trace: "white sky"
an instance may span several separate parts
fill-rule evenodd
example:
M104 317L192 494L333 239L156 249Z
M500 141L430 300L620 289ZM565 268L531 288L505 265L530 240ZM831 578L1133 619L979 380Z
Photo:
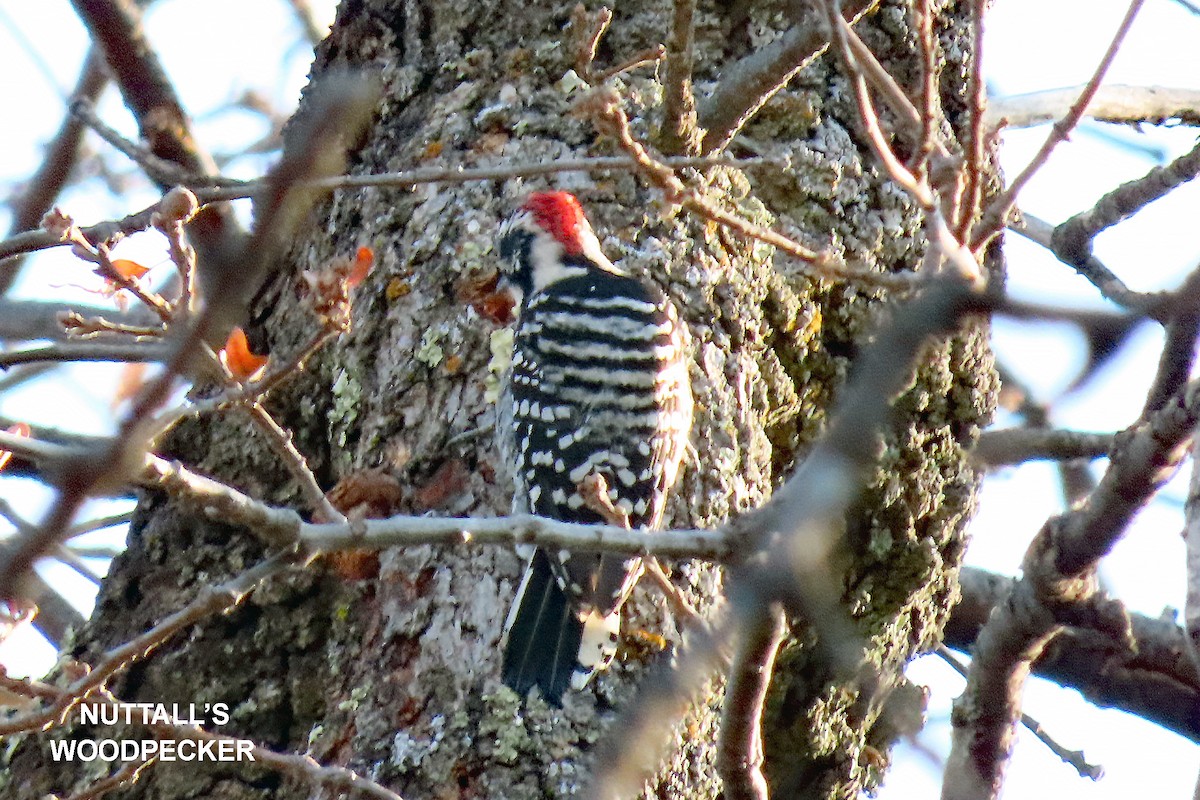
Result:
M200 137L215 151L230 150L265 133L263 120L245 112L210 114L249 89L264 93L286 114L305 79L311 54L284 0L159 0L148 15L147 27L188 107L197 119ZM1119 712L1095 709L1070 690L1034 680L1027 690L1025 707L1062 745L1083 751L1107 770L1098 784L1080 778L1023 730L1006 783L1007 797L1071 796L1099 800L1137 795L1189 798L1196 781L1197 747L1184 739ZM0 107L23 111L0 124L0 197L31 173L62 117L64 96L74 84L88 40L66 0L0 0ZM986 69L993 89L1003 96L1085 83L1127 8L1119 0L1005 0L994 3L987 20ZM1076 132L1022 194L1021 207L1053 223L1090 206L1099 195L1194 146L1195 129L1135 129L1089 125ZM1195 236L1200 184L1191 184L1098 239L1096 254L1134 289L1172 288L1200 259L1200 238ZM1183 551L1179 536L1187 475L1181 474L1164 494L1171 499L1145 510L1104 568L1104 578L1132 610L1154 615L1183 604ZM1060 503L1052 466L1032 464L991 477L983 494L967 561L990 569L1014 572L1031 537ZM1109 75L1108 82L1200 88L1200 18L1173 0L1148 0ZM1137 415L1156 364L1161 338L1155 326L1145 325L1132 336L1120 357L1086 386L1055 406L1055 424L1089 430L1119 430ZM3 396L0 413L41 422L72 420L81 430L108 431L112 368L82 364L67 371L66 379ZM1022 325L998 323L994 343L999 356L1047 401L1072 382L1083 356L1081 336L1057 325ZM1036 245L1010 234L1007 243L1012 293L1025 299L1094 307L1103 305L1094 289ZM949 744L949 702L961 691L962 681L935 657L915 662L909 676L931 687L930 722L920 743L943 757ZM880 796L884 800L936 796L941 771L925 754L902 746ZM121 200L91 182L65 195L61 204L84 224L126 212L156 199L148 185ZM87 271L63 249L38 258L19 288L23 296L45 295L49 285L87 283ZM44 671L54 653L28 630L0 647L0 662L18 670ZM1017 173L1047 133L1044 128L1007 133L1001 158L1008 174ZM0 491L24 514L37 520L45 501L28 481L0 478ZM165 262L160 242L137 236L118 253L152 265ZM103 116L128 136L136 131L111 90L99 106ZM237 177L255 176L264 166L260 159L240 159L226 170ZM82 582L67 569L58 569L51 580ZM313 3L327 20L333 17L331 0ZM93 299L78 290L58 289L59 296ZM0 231L8 227L8 211L0 207ZM96 503L93 511L111 514L112 504Z

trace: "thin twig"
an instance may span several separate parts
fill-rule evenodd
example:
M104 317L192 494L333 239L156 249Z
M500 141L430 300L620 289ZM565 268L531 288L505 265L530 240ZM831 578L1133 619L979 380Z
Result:
M983 74L984 29L983 24L987 0L971 0L970 9L972 59L969 90L969 123L964 198L957 221L956 231L959 241L970 241L971 232L980 209L984 184L985 116L987 106L986 85Z
M74 338L89 338L108 333L118 334L122 336L160 338L166 334L167 328L162 324L152 326L142 325L134 325L111 321L102 316L86 317L74 311L67 311L57 315L62 328Z
M158 293L145 290L136 278L125 277L115 266L111 257L109 244L102 242L94 244L84 237L79 229L70 218L56 211L51 213L56 217L51 224L65 226L66 231L64 237L73 247L73 252L80 258L96 265L96 271L104 280L113 285L116 289L128 291L164 321L169 322L172 316L169 304Z
M930 0L920 0L914 6L913 12L920 45L921 61L921 89L920 94L922 106L920 113L921 129L919 146L907 164L908 169L915 174L921 174L925 169L926 163L934 149L938 127L938 97L937 93L938 63L933 33L933 13Z
M1065 763L1074 768L1080 776L1096 781L1103 777L1104 771L1102 766L1089 763L1083 751L1070 750L1061 745L1047 732L1042 724L1024 711L1021 715L1021 724L1027 729L1053 753ZM968 669L946 646L938 646L935 651L938 656L960 675L965 678L968 674Z
M156 757L145 760L138 760L127 762L110 775L93 783L79 792L72 794L62 800L96 800L115 790L131 787L136 784L142 772L156 762Z
M1162 307L1165 296L1161 294L1137 292L1131 289L1114 273L1094 256L1090 254L1074 263L1056 251L1054 238L1055 226L1025 211L1021 211L1017 219L1010 222L1007 227L1028 239L1047 248L1094 286L1102 296L1118 305L1165 322L1165 315Z
M1033 159L985 209L970 241L972 251L980 252L987 243L1004 228L1007 216L1015 204L1019 193L1046 162L1057 145L1066 140L1070 133L1082 118L1126 36L1145 0L1132 0L1124 18L1089 82L1066 115L1054 125L1051 132Z
M429 183L461 183L558 174L568 172L599 172L615 170L628 170L638 165L628 157L597 157L593 158L567 159L545 163L472 168L452 167L432 168L367 175L341 175L297 181L296 188L331 190L366 188L403 188ZM80 228L83 235L90 242L108 241L112 245L126 236L148 229L161 205L161 201L119 220L111 220ZM17 234L0 242L0 263L13 256L71 244L55 234L39 230ZM268 184L268 179L240 182L224 187L213 187L210 178L192 187L202 204L256 197ZM771 159L739 159L723 157L678 157L663 160L669 167L706 169L717 165L743 169L772 165Z
M72 103L69 110L107 143L136 164L153 180L160 185L167 186L185 183L200 177L187 174L177 163L158 156L146 148L125 138L120 133L100 119L87 99L79 98Z
M1093 240L1103 231L1127 219L1152 202L1165 196L1181 185L1194 179L1200 174L1200 143L1190 151L1165 166L1156 166L1142 177L1125 183L1101 197L1091 208L1072 217L1055 227L1052 239L1054 252L1069 265L1084 262L1092 256Z
M323 520L331 522L345 522L346 518L332 505L321 489L305 458L295 446L291 433L281 427L269 413L258 402L238 406L265 435L269 445L297 481L308 504Z
M705 198L695 189L687 187L664 161L653 157L646 148L633 138L628 119L620 105L620 96L612 88L601 88L594 91L580 103L580 109L591 115L598 129L614 137L622 148L633 158L642 174L664 192L666 203L678 205L696 215L773 246L805 263L808 274L815 279L852 281L879 287L897 289L913 288L926 280L925 276L874 272L867 269L856 269L843 263L827 253L816 252L774 231L755 224L737 215L720 208Z
M600 41L608 29L612 21L612 11L606 7L602 7L590 18L581 2L575 7L572 20L579 35L576 62L576 71L579 76L590 83L593 75L593 67Z
M287 567L295 560L294 552L275 556L219 585L203 587L191 603L170 615L142 634L106 652L87 673L69 684L58 699L44 708L0 722L0 735L39 729L49 724L59 723L88 695L101 687L116 673L147 657L176 633L204 619L237 606L263 581Z
M636 53L625 60L595 76L593 80L596 85L602 84L614 77L621 75L638 67L645 65L660 62L666 55L666 49L664 45L658 44Z
M867 88L865 78L849 42L857 38L843 18L836 0L822 0L821 5L824 10L831 33L832 42L855 92L859 122L874 153L892 178L897 183L927 212L933 209L934 199L927 182L920 180L897 158L882 130Z
M71 529L66 531L68 539L93 533L98 530L103 530L107 528L114 528L118 525L124 525L133 519L133 511L123 511L106 517L99 517L71 525ZM75 547L71 545L72 549L82 553L82 549Z
M141 306L134 306L128 311L120 311L112 305L98 305L47 300L31 300L0 298L0 338L11 342L37 339L62 341L70 338L59 323L60 314L73 313L86 317L102 317L118 324L140 326L153 325L157 317Z
M950 180L951 191L941 198L936 196L926 172L915 174L896 156L876 114L866 83L866 74L875 75L874 83L884 88L884 93L913 127L913 138L923 136L924 124L915 108L842 16L835 0L823 0L822 4L837 53L854 89L860 123L873 151L892 179L908 193L924 212L924 222L928 243L925 273L939 272L943 263L950 263L967 279L981 286L984 282L983 273L975 258L953 234L947 220L957 217L957 180ZM943 145L934 140L931 154L937 157L936 172L943 173L951 160ZM956 167L949 171L957 173Z

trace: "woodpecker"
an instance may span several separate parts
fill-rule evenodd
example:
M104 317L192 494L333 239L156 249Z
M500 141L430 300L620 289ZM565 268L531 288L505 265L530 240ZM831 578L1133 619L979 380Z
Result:
M512 293L517 312L512 359L501 386L497 428L498 445L514 482L513 513L531 513L562 521L592 523L606 521L585 504L578 487L588 476L603 476L612 504L626 513L633 529L652 529L660 525L668 493L676 479L692 426L693 402L688 373L690 349L688 329L669 297L659 287L626 274L605 257L576 197L563 191L531 193L517 211L499 227L500 286ZM615 656L620 610L642 571L641 559L587 552L549 552L533 551L505 626L502 677L520 696L537 686L547 701L558 706L567 687L581 688Z

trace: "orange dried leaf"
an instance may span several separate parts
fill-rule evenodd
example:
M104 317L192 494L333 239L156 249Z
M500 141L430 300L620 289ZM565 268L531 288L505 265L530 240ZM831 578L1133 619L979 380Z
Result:
M148 365L141 363L125 363L120 371L111 406L114 410L127 400L133 398L143 384Z
M267 364L268 358L264 356L258 356L250 351L247 338L243 330L239 327L235 327L230 334L226 343L220 354L220 358L236 379L243 382L254 378Z
M31 429L29 425L25 423L16 423L8 428L6 432L15 436L28 437L31 435ZM6 450L0 449L0 471L2 471L11 460L12 456L11 452Z
M467 487L469 476L465 463L459 459L454 458L442 463L425 484L418 488L414 495L415 506L420 509L431 510L444 505L450 500L461 494Z
M147 273L150 269L137 262L126 259L114 259L111 263L115 271L122 277L128 280L135 280L140 278Z
M352 289L358 286L366 277L374 261L374 254L372 248L366 246L362 246L357 249L356 253L355 260L347 277L347 286Z
M511 294L502 291L489 294L481 298L472 305L476 311L483 317L499 325L506 325L512 322L514 318L515 301Z

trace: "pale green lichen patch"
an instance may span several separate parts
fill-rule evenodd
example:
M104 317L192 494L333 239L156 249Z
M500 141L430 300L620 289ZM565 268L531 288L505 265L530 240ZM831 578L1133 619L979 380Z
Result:
M500 388L500 380L511 363L513 343L513 330L510 326L493 331L490 335L489 340L490 355L485 378L485 398L487 402L494 403L498 399Z
M425 331L415 354L417 360L431 368L437 367L443 360L444 354L441 344L445 332L436 328L430 328Z

